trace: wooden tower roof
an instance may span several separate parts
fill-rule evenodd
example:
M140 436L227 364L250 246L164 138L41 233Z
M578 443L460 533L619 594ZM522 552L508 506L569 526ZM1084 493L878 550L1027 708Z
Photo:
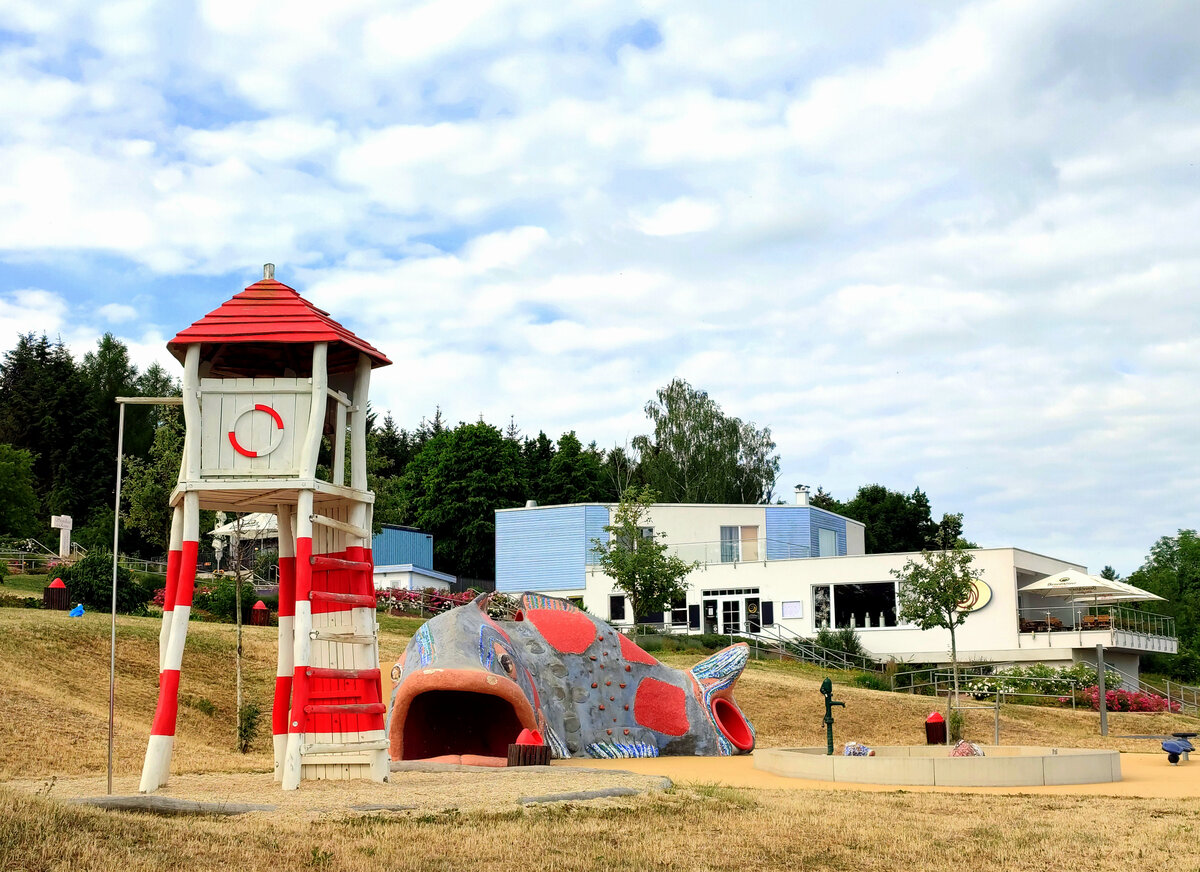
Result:
M211 374L216 377L268 375L282 375L289 371L300 377L311 376L311 346L317 342L329 342L328 369L330 373L351 372L356 368L359 352L368 355L373 368L390 365L391 361L381 352L330 317L328 313L301 297L297 291L273 278L273 267L264 279L253 284L176 335L167 345L169 351L182 362L188 345L201 344L201 360L209 362Z

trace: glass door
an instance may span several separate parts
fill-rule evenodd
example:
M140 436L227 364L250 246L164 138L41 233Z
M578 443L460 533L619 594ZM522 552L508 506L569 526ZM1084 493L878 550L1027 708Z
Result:
M737 633L741 633L741 604L740 600L725 600L721 602L722 620L722 633L726 634Z

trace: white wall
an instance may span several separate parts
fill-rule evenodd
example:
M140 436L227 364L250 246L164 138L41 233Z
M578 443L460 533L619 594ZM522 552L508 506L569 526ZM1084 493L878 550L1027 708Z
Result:
M814 635L812 586L831 583L895 581L890 570L901 568L915 554L883 554L728 564L715 563L700 567L689 576L688 604L700 604L706 589L759 588L761 600L773 602L776 622L802 637ZM973 550L978 577L991 588L992 600L970 616L956 632L960 658L1061 661L1068 666L1074 657L1066 634L1043 647L1021 647L1017 621L1017 597L1018 577L1026 581L1068 568L1085 569L1075 564L1014 548ZM950 643L948 630L922 631L912 626L857 628L862 644L873 654L923 662L948 661ZM617 592L611 578L593 568L588 568L583 606L602 619L609 620L609 596ZM795 620L782 619L782 602L799 600L803 605L803 618ZM580 596L577 591L546 592L558 596ZM627 608L627 621L633 619Z

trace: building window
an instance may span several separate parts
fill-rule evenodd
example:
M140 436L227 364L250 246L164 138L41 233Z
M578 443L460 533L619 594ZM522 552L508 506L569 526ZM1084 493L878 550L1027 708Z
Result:
M569 600L570 603L580 609L584 609L584 601L583 597L570 597Z
M748 562L757 561L759 558L758 526L741 526L740 531L741 553L741 560Z
M871 628L896 626L896 582L877 582L875 583L839 584L834 586L834 608L835 628Z
M737 526L721 526L720 531L720 561L724 563L733 562L739 562L741 558L741 528Z
M813 586L813 608L814 628L819 629L828 629L830 625L831 594L829 585Z
M818 529L818 555L822 557L831 556L837 556L838 552L837 545L837 534L835 530L822 529Z
M625 621L625 597L622 595L610 595L609 600L610 622Z
M682 598L671 601L671 623L677 625L686 625L688 622L688 611L686 598Z

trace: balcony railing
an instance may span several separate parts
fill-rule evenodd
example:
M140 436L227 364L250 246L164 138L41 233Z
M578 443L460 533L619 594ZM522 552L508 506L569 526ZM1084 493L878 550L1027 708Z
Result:
M668 544L668 553L675 555L688 562L698 562L703 565L724 563L763 562L769 560L803 558L814 556L811 545L764 537L748 540L731 540Z
M1018 610L1019 631L1025 633L1073 631L1119 631L1169 639L1176 639L1175 618L1118 605L1091 606L1080 603L1062 606L1023 608Z

